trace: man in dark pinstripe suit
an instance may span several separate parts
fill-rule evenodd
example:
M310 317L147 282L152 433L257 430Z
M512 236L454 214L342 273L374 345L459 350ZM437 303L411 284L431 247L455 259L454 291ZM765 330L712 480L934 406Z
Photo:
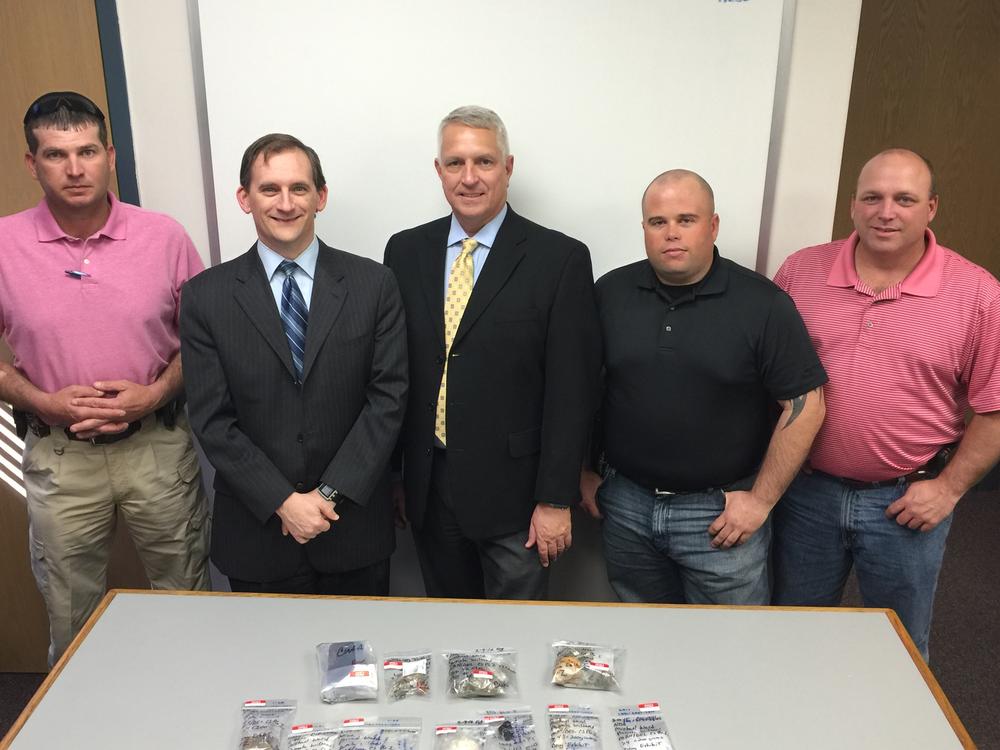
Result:
M388 595L389 559L395 544L387 466L402 420L407 388L405 325L401 300L393 273L375 262L327 246L314 236L315 215L326 206L327 188L316 152L291 136L272 133L251 144L244 155L237 198L242 209L253 216L259 239L244 255L204 272L184 287L181 314L182 354L192 426L216 471L211 557L235 590L255 592Z

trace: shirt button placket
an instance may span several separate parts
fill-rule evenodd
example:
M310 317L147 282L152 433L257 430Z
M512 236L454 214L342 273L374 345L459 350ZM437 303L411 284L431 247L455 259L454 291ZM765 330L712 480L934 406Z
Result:
M673 336L672 338L673 327L669 311L664 317L661 324L658 336L658 342L660 347L672 348L673 344Z

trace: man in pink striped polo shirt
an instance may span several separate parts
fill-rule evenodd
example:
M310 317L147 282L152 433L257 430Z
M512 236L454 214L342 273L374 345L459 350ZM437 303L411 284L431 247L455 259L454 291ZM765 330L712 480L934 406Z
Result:
M206 504L191 436L183 410L178 323L180 285L203 268L199 257L185 231L171 218L119 202L108 190L116 153L108 142L104 115L90 99L73 92L53 92L36 99L24 116L27 168L43 189L44 198L36 207L0 219L0 331L15 354L14 366L0 362L0 399L13 405L25 447L22 461L29 519L31 566L46 605L50 627L49 661L54 664L86 621L105 593L108 559L118 512L125 519L149 578L156 589L208 589Z
M826 389L826 420L814 443L808 462L778 505L774 523L775 604L837 606L853 564L865 606L894 608L926 660L934 592L954 509L960 498L1000 459L1000 284L989 272L939 244L929 227L939 203L929 162L912 151L892 149L876 155L861 170L850 210L856 230L848 239L802 250L788 258L774 279L795 300L830 379ZM966 426L966 409L974 413Z

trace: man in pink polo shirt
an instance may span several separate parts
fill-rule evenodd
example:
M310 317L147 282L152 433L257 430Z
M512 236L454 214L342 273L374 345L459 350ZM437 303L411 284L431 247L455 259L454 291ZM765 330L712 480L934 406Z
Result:
M794 298L830 379L826 389L826 420L814 443L808 463L779 504L774 522L775 604L837 606L853 564L865 606L894 608L926 660L934 593L956 502L1000 459L1000 284L989 272L939 244L928 226L939 204L930 163L912 151L892 149L876 155L862 168L850 209L856 231L845 240L803 249L786 260L774 280ZM974 413L969 423L964 422L967 408Z
M13 366L0 362L0 399L12 404L25 445L23 468L29 518L31 566L46 604L50 625L49 664L56 662L104 595L108 560L118 510L125 520L153 587L167 589L208 589L206 509L198 463L183 408L178 326L180 286L204 267L188 236L173 219L119 202L108 188L116 157L108 142L104 115L91 100L74 92L53 92L36 99L24 117L27 168L43 189L44 199L32 209L0 219L0 331L16 356Z

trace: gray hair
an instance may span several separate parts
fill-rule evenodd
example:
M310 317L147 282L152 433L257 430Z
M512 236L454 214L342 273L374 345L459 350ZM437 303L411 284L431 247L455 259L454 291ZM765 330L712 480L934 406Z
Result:
M484 107L473 105L466 105L454 109L442 119L438 129L438 147L439 155L443 144L443 131L449 124L458 124L473 128L487 129L495 133L498 146L504 159L510 154L509 143L506 127L500 117L494 111Z

